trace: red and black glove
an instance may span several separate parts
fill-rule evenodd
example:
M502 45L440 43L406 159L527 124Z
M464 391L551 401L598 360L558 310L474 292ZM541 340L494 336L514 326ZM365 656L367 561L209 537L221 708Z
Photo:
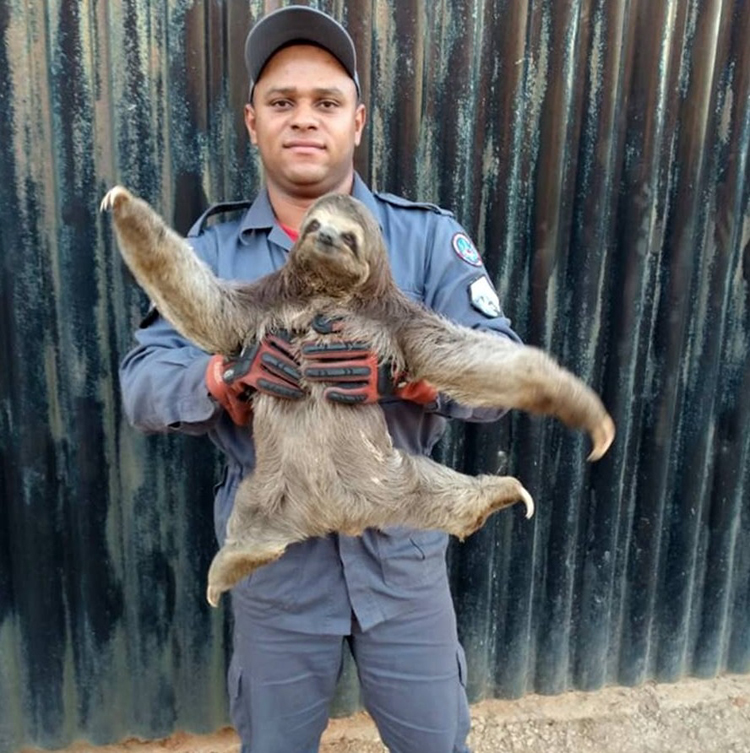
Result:
M251 396L257 391L279 398L296 400L304 397L305 393L301 386L299 365L292 354L287 333L279 332L268 335L259 342L246 346L237 357L227 357L217 354L210 359L206 373L206 382L209 392L225 409L236 424L243 425L249 422L252 414Z
M310 382L323 382L331 385L324 390L324 397L330 401L349 404L368 404L378 402L382 397L394 396L423 405L429 404L437 399L438 391L425 380L410 381L405 374L395 372L390 362L378 364L378 357L368 343L337 340L322 343L302 345L304 363L302 374ZM314 329L322 334L334 333L340 329L340 320L331 320L318 316L313 323Z

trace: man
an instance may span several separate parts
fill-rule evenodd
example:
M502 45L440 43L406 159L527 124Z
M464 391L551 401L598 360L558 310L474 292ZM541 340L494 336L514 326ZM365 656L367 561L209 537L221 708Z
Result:
M229 674L230 710L246 753L311 753L317 751L342 663L343 641L349 644L358 669L364 703L392 753L463 753L469 725L463 654L459 644L445 566L446 536L440 532L393 529L383 532L368 530L360 537L333 535L292 545L281 559L258 570L230 592L234 619L233 654ZM251 91L244 115L250 139L259 149L267 185L240 219L204 229L205 214L188 236L197 252L223 278L253 280L283 265L306 210L316 198L330 191L351 193L373 212L383 230L397 284L409 295L456 321L515 339L473 244L450 214L433 206L370 192L353 169L353 153L362 136L366 115L360 96L354 47L348 33L329 16L307 7L291 6L267 15L250 31L245 48ZM193 434L207 433L227 457L226 472L215 501L216 535L222 542L238 482L254 465L249 395L258 388L284 399L298 399L304 392L297 364L289 363L282 338L273 336L233 361L207 355L183 340L157 313L137 334L138 346L123 360L121 376L126 411L132 423L147 431L176 430ZM439 396L425 383L390 385L382 373L369 373L358 383L335 384L333 399L380 401L396 445L413 453L429 453L445 428L445 416L492 421L499 412L472 412Z

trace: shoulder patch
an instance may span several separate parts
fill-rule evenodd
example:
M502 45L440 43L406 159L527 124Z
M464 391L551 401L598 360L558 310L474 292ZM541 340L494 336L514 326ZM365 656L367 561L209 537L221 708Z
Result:
M389 204L402 208L411 209L427 210L444 216L453 217L453 213L435 204L427 202L415 202L393 194L385 192L374 192L375 196Z
M476 267L481 267L483 263L478 251L468 236L462 232L454 233L451 243L454 250L459 257L464 261Z
M241 200L230 202L222 202L211 205L196 221L187 233L187 237L197 237L203 232L206 223L209 218L220 213L244 210L249 208L253 202L249 200Z
M501 309L499 299L495 290L486 276L482 275L471 283L469 289L472 306L491 319L501 315Z

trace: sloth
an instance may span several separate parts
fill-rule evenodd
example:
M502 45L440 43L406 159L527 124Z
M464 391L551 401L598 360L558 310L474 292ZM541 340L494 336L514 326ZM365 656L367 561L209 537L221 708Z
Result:
M311 326L318 315L342 322L343 329L332 336L371 344L381 363L390 362L413 380L425 380L443 394L466 406L513 409L554 416L570 427L588 432L593 445L589 460L600 459L614 439L615 425L596 394L541 350L454 323L407 298L394 283L379 225L368 209L350 195L328 194L314 202L303 219L299 236L284 267L250 284L221 280L147 203L117 185L102 199L101 211L111 209L119 248L126 263L157 309L182 335L209 353L236 354L246 345L280 329L293 333L293 353L303 362L302 345L323 342L328 336ZM534 500L518 479L507 476L461 474L426 457L411 455L393 447L382 409L376 404L353 406L332 402L323 396L324 384L303 381L306 397L288 401L257 392L252 397L256 468L239 486L224 542L209 567L207 600L216 607L222 593L256 569L279 558L290 543L335 532L358 536L367 527L383 528L394 525L443 530L462 539L480 528L493 512L522 501L528 518L534 513Z

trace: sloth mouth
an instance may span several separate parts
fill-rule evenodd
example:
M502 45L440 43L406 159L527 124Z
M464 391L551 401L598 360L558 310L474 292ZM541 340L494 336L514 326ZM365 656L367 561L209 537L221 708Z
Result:
M349 250L339 243L324 241L319 241L315 243L313 252L321 261L325 261L326 265L332 265L336 267L348 267L353 259L352 255Z

